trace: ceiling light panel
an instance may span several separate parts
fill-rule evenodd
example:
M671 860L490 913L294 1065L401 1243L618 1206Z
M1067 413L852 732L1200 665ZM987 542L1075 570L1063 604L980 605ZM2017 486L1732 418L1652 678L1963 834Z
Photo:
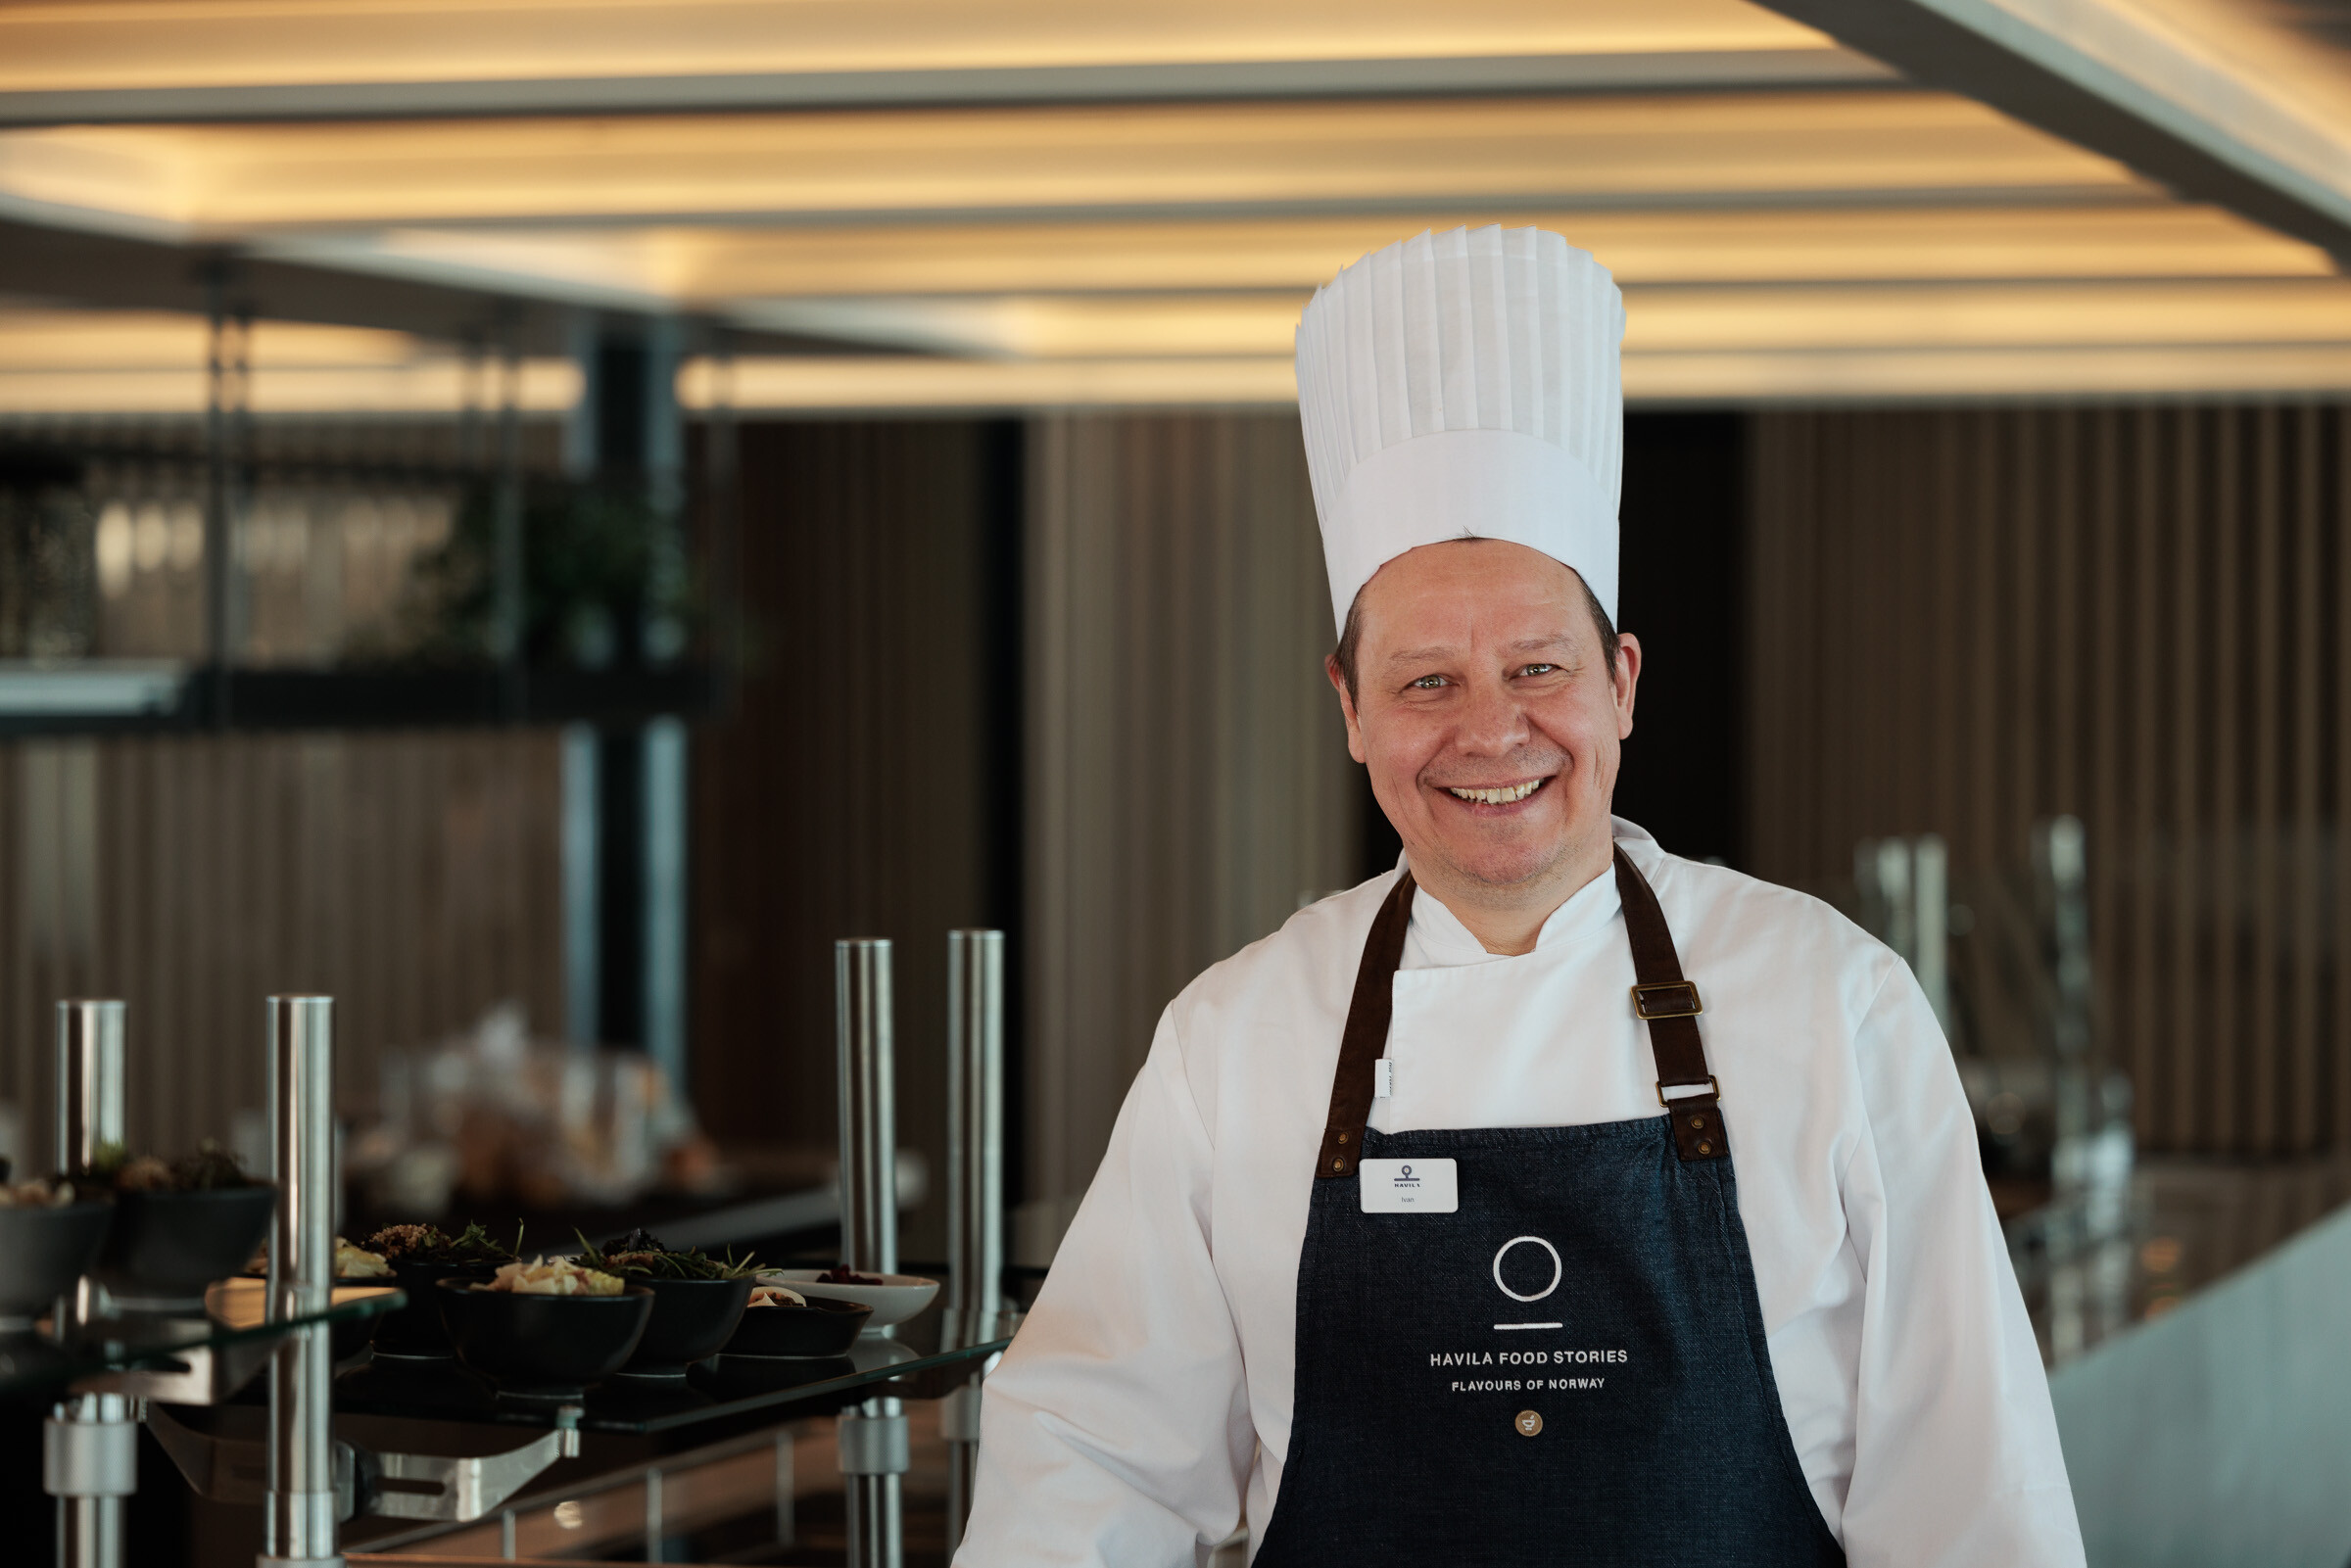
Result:
M1641 406L1910 401L2099 399L2341 394L2351 390L2351 357L2334 346L2127 345L2083 349L2007 348L1748 352L1700 355L1626 355L1622 375L1628 404ZM1294 382L1288 357L1055 361L984 361L902 357L855 359L744 359L721 369L697 360L680 378L683 402L698 410L723 403L748 412L811 412L921 408L985 410L1076 406L1231 405L1294 407Z
M504 80L769 72L962 71L1166 63L1826 49L1822 35L1739 0L1464 0L1436 9L1413 0L94 0L72 3L0 4L0 92L391 81Z
M1694 286L1627 289L1624 351L1628 355L1811 350L1980 349L2017 347L2234 344L2333 344L2351 354L2351 280L2316 279L2270 282L2112 282L2022 285L1904 284L1773 288ZM857 300L779 303L750 317L756 324L887 348L1020 359L1286 356L1307 293L1288 294L964 299Z
M1844 90L1818 93L1106 107L260 126L67 128L0 134L0 165L45 169L44 200L72 202L72 160L151 161L173 169L183 214L212 231L474 222L504 225L672 219L800 221L996 214L1062 217L1145 213L1318 212L1484 204L1508 208L1744 206L1759 203L2138 200L2150 193L2122 167L1957 97Z
M757 228L641 231L627 261L640 284L705 307L795 296L1313 288L1358 257L1415 232L1492 222L1549 227L1591 252L1627 283L1859 281L1915 278L2329 276L2333 269L2324 252L2215 209L2152 205L2081 208L1751 210L1714 212L1485 212L1460 207L1395 214L1156 222ZM458 231L390 236L417 253L456 260L490 252L495 238Z

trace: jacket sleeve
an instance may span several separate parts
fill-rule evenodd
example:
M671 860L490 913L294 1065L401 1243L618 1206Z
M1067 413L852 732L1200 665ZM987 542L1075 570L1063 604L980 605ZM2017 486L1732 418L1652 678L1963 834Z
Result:
M956 1568L1049 1568L1053 1565L1115 1564L1122 1568L1191 1568L1196 1541L1222 1539L1237 1526L1253 1442L1236 1329L1212 1259L1211 1143L1187 1080L1173 1022L1164 1016L1145 1065L1124 1105L1102 1163L1057 1255L1035 1306L984 1389L982 1444L973 1510Z
M2084 1552L2039 1353L1981 1169L1973 1120L1941 1028L1909 970L1896 962L1856 1029L1854 1046L1868 1126L1842 1182L1851 1237L1866 1282L1856 1396L1853 1465L1842 1523L1847 1556L1853 1568L2080 1568Z

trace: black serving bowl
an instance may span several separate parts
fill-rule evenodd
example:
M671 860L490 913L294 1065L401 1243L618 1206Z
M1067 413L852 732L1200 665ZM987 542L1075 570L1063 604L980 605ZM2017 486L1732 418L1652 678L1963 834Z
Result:
M874 1308L867 1305L830 1299L810 1298L802 1307L785 1304L747 1308L725 1350L728 1357L832 1357L844 1355L864 1327Z
M503 1396L531 1399L579 1399L587 1384L608 1377L626 1363L642 1338L653 1307L653 1293L642 1286L630 1286L618 1297L550 1296L474 1289L471 1281L446 1276L435 1288L447 1331L463 1365L496 1380Z
M0 1208L0 1319L22 1320L23 1327L45 1311L92 1266L114 1216L114 1206L101 1198L58 1207Z
M207 1285L242 1273L267 1230L276 1195L273 1185L193 1191L135 1191L117 1194L114 1218L94 1272L115 1298L128 1306L174 1307L200 1304Z
M378 1356L428 1357L448 1358L455 1353L443 1320L437 1290L438 1281L449 1279L487 1283L495 1277L496 1264L460 1265L407 1259L388 1259L394 1275L388 1282L407 1292L408 1306L379 1317L372 1348Z
M633 1279L652 1292L653 1306L644 1334L622 1374L635 1377L684 1378L688 1364L708 1358L729 1344L744 1311L754 1282L748 1277L738 1279Z

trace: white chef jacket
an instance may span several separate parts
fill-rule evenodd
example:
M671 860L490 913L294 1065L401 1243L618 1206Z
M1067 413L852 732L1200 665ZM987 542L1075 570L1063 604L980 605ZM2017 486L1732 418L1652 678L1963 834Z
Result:
M1939 1024L1905 964L1824 903L1730 871L1666 855L1644 831L1617 819L1614 836L1655 887L1688 975L1703 992L1704 1049L1717 1077L1775 1380L1797 1454L1822 1515L1855 1568L2056 1568L2085 1560L2039 1352L1983 1179L1970 1113ZM1196 1544L1273 1517L1291 1430L1298 1263L1340 1039L1367 933L1396 873L1303 909L1277 932L1205 972L1171 1004L1034 1308L984 1388L979 1484L958 1568L1191 1564ZM1377 1130L1568 1125L1660 1116L1654 1055L1628 992L1635 978L1613 875L1603 873L1550 917L1530 954L1492 956L1432 894L1416 896L1393 998L1394 1094L1373 1104Z

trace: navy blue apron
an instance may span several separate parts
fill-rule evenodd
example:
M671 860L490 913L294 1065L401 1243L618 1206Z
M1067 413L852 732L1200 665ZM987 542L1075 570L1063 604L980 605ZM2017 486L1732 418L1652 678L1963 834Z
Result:
M1714 1086L1698 1032L1699 993L1683 976L1655 894L1620 850L1614 862L1638 976L1633 1005L1648 1022L1667 1116L1593 1125L1378 1133L1366 1128L1414 891L1408 873L1378 916L1367 940L1343 1040L1299 1271L1295 1397L1289 1452L1255 1568L1572 1564L1712 1568L1820 1568L1845 1562L1801 1474L1777 1395ZM1450 1213L1362 1212L1359 1160L1456 1161L1459 1210Z

